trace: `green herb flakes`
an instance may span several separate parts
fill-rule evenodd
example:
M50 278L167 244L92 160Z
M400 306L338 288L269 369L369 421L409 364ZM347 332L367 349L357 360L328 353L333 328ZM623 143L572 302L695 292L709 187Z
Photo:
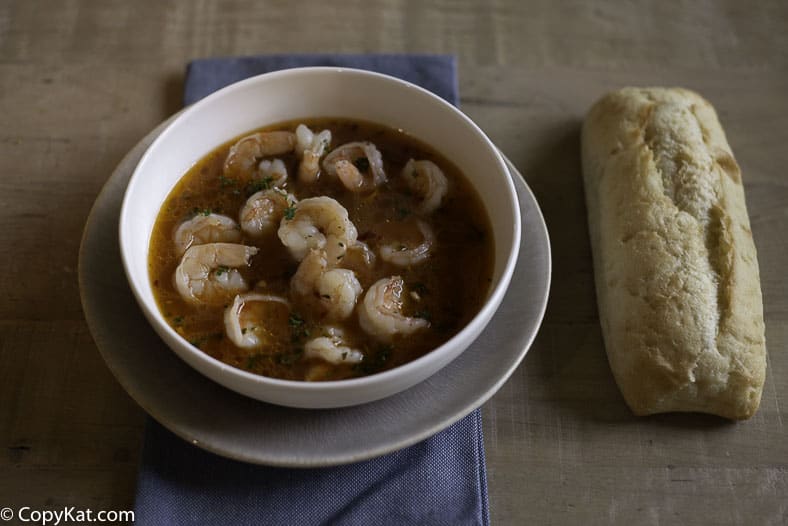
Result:
M251 370L255 369L258 364L265 355L259 353L248 356L246 360L245 367L247 370Z
M296 348L289 352L285 352L279 353L275 356L277 363L284 365L290 365L296 362L302 357L303 353L303 348Z
M273 177L268 176L262 179L255 180L247 184L246 188L246 192L249 196L263 190L268 190L272 188L274 180Z
M229 178L223 175L219 175L220 184L221 188L234 187L237 183L236 179Z
M297 313L291 313L288 319L288 324L291 329L291 342L296 343L309 337L311 333L304 319Z

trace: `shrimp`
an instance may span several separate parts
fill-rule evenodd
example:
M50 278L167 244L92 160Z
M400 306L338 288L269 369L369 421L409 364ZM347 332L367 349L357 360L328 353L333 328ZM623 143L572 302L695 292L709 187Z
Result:
M210 243L190 247L184 254L180 263L175 272L174 279L176 288L183 299L194 304L220 304L224 302L230 297L248 289L248 285L236 267L248 265L250 258L258 252L257 248L238 244L224 243Z
M431 227L426 223L420 219L415 221L420 237L406 240L404 239L380 245L379 250L381 259L398 266L405 267L418 264L430 257L431 250L435 240L434 234Z
M295 134L287 131L273 131L269 132L259 132L242 138L231 147L224 164L224 175L228 177L237 176L247 179L251 177L253 168L258 161L265 157L284 154L293 151L295 144Z
M343 333L340 329L333 327L327 327L326 330L327 335L315 338L307 342L304 346L304 356L307 358L315 358L320 359L332 364L351 363L359 363L365 358L362 352L346 345L344 340Z
M294 258L300 261L306 256L309 250L314 248L325 249L328 257L332 264L341 260L347 251L347 247L355 243L357 238L357 229L349 219L347 210L338 202L330 197L322 196L302 200L296 205L293 213L285 215L280 224L278 235L283 244L287 246Z
M272 187L282 187L288 178L287 169L284 163L281 159L278 158L271 160L264 159L258 164L259 176L265 182L266 178Z
M241 209L239 216L239 220L242 230L251 236L259 237L273 230L279 223L284 216L287 209L298 203L294 196L280 189L262 190L252 195Z
M359 305L359 322L362 329L368 334L384 342L388 342L398 335L406 336L430 327L430 323L426 319L407 317L401 313L403 303L401 298L404 287L404 280L399 276L392 276L378 281L368 289L363 300Z
M416 212L423 214L429 214L436 210L440 205L448 190L448 181L440 168L434 163L428 160L415 161L414 159L410 159L403 168L402 175L410 189L422 198L422 202L418 205Z
M278 296L252 292L236 296L232 304L225 310L224 317L225 330L228 337L235 345L241 348L258 348L267 343L276 343L275 340L281 339L281 335L277 335L268 330L263 322L276 316L277 312L271 309L277 309L286 320L290 311L290 306L287 300Z
M350 317L363 290L353 271L346 269L332 269L325 272L316 283L316 291L319 295L321 303L325 305L329 317L333 319L346 319Z
M354 311L357 301L363 290L352 270L335 268L329 269L325 251L319 250L312 250L301 263L291 281L291 288L293 295L319 316L334 320L341 320L349 318Z
M375 188L388 180L384 171L382 157L375 145L369 142L352 142L340 146L328 154L323 161L324 168L329 175L337 176L347 189L354 192L366 191Z
M296 137L296 143L295 150L300 154L301 158L298 175L300 181L307 183L311 183L317 180L319 173L319 162L320 158L325 152L330 143L332 138L330 130L324 130L316 134L303 124L299 124L295 131Z
M212 213L205 214L201 213L179 225L174 234L174 243L179 256L183 255L191 246L217 242L236 243L241 240L241 234L238 224L232 219L226 216Z

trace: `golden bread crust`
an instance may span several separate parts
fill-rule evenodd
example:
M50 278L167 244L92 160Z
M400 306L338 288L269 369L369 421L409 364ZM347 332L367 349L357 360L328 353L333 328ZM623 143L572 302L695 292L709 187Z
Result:
M614 376L630 408L639 415L676 411L706 412L733 419L750 418L758 408L765 376L766 359L762 300L758 264L747 212L740 172L713 107L698 94L681 88L625 88L602 97L589 111L582 130L582 160L599 311L607 354Z

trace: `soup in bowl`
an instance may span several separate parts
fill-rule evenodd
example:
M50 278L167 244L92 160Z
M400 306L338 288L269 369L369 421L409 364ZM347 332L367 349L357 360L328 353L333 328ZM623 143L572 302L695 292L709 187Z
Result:
M230 389L264 401L295 407L336 407L367 402L399 392L432 375L466 349L486 326L503 298L519 249L520 219L513 184L495 146L465 115L442 99L404 81L369 72L330 68L303 68L259 76L225 88L183 111L156 139L141 160L127 187L120 219L121 254L132 291L151 325L173 351L196 370Z

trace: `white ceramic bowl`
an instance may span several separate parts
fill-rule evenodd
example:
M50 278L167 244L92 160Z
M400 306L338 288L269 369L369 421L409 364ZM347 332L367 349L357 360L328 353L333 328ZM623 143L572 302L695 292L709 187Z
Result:
M199 372L229 389L259 400L292 407L315 408L339 407L364 403L395 394L427 378L453 360L475 340L497 310L512 276L520 243L521 225L515 190L503 160L496 147L472 121L452 105L424 89L392 77L360 70L332 68L299 68L261 75L231 85L203 99L178 115L149 148L140 161L128 184L121 211L119 227L121 256L131 288L144 314L156 332L178 356ZM393 369L361 378L324 382L289 381L260 376L224 364L191 345L168 325L156 305L148 273L147 259L151 234L159 209L175 184L199 159L227 140L253 129L283 121L312 117L341 117L362 119L402 129L435 148L459 167L477 190L489 215L494 232L495 256L493 280L483 307L467 326L446 343L414 361Z

